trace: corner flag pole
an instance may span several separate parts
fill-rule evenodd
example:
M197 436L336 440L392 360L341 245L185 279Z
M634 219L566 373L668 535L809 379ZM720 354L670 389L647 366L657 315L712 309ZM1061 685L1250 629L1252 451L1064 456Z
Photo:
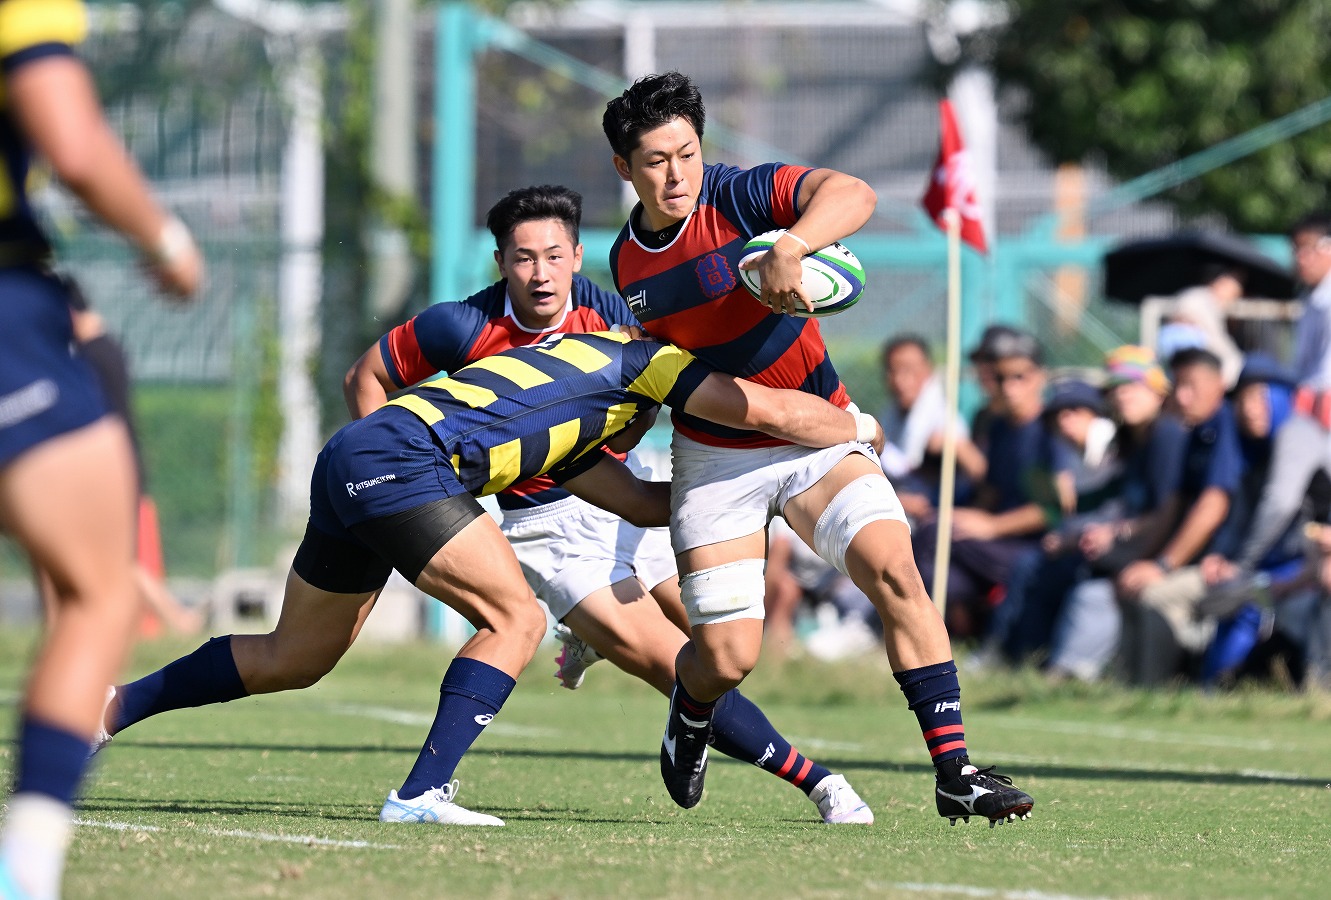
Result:
M944 612L947 592L954 500L961 347L961 276L960 253L961 217L956 207L950 206L943 211L947 234L948 275L945 380L946 413L942 454L934 575L931 595L941 616Z

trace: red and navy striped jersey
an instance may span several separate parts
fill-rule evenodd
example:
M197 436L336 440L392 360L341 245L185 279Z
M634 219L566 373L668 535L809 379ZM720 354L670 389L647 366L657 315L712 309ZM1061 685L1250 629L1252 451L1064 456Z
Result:
M602 443L625 426L639 410L660 403L680 407L712 370L683 349L659 342L634 340L621 333L556 335L536 344L512 349L474 362L448 376L429 381L388 402L412 411L430 427L467 490L477 496L493 494L535 476L553 472L558 481L572 477L602 460Z
M610 265L618 290L651 335L684 347L717 370L773 387L798 389L818 395L844 408L850 401L830 360L816 320L773 314L750 295L738 278L738 264L746 241L774 228L788 228L797 220L796 200L802 179L811 169L771 162L748 170L722 165L706 165L698 201L676 237L665 246L649 247L635 232L634 223L642 207L637 205L611 248ZM741 448L779 445L785 442L757 432L730 429L675 411L672 417L676 428L686 436L710 445Z
M605 290L581 275L574 275L569 301L561 320L546 330L534 331L523 326L513 314L505 280L500 281L458 303L437 303L379 339L381 358L394 383L404 388L442 372L455 372L470 363L511 348L534 344L559 333L584 333L608 330L613 325L639 325L622 298ZM552 502L570 496L547 477L512 486L499 497L500 508L517 509Z
M82 3L75 0L0 0L0 257L35 261L50 250L30 207L26 189L31 150L8 109L8 80L23 64L53 56L73 55L72 46L82 41L87 29L86 14Z

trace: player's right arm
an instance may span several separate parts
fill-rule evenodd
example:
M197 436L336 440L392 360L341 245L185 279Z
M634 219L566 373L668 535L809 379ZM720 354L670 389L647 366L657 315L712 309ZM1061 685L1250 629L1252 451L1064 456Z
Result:
M471 362L473 347L487 320L485 313L469 303L441 303L431 306L407 322L391 330L365 351L344 376L343 388L345 401L352 416L358 420L383 405L391 394L442 372L452 372Z
M377 343L367 350L346 373L343 386L344 396L349 411L354 419L362 418L387 402L388 395L400 389L388 373L379 344Z
M866 414L844 410L815 395L796 390L771 388L713 371L689 396L683 407L686 413L732 428L760 431L777 438L810 447L820 448L857 440L872 443L876 450L882 450L885 436L875 418Z
M31 146L48 161L58 178L96 215L139 247L162 288L174 295L187 298L200 287L204 262L188 230L155 201L142 174L104 118L90 74L69 48L84 36L83 6L73 0L54 0L39 6L34 3L5 3L0 10L0 55L4 55L6 102L12 116Z

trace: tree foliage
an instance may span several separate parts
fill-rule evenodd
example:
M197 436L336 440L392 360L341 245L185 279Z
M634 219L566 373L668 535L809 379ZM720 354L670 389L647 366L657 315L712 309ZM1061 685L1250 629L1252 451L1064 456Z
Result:
M1058 162L1101 161L1115 178L1129 179L1190 155L1331 95L1331 3L1323 0L1006 0L1008 22L985 37L983 49L991 55L1000 84L1025 93L1024 123L1032 140ZM1220 214L1237 230L1252 232L1280 231L1301 214L1327 205L1331 173L1331 125L1323 125L1190 181L1164 196L1187 218Z

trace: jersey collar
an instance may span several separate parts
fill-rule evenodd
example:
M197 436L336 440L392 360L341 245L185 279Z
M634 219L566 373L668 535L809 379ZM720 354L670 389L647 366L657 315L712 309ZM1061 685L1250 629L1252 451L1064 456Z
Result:
M536 329L525 326L516 315L507 288L505 290L505 316L509 318L519 330L531 334L545 334L558 331L563 325L573 305L573 293L576 289L576 284L570 291L561 315L557 321L546 328Z

